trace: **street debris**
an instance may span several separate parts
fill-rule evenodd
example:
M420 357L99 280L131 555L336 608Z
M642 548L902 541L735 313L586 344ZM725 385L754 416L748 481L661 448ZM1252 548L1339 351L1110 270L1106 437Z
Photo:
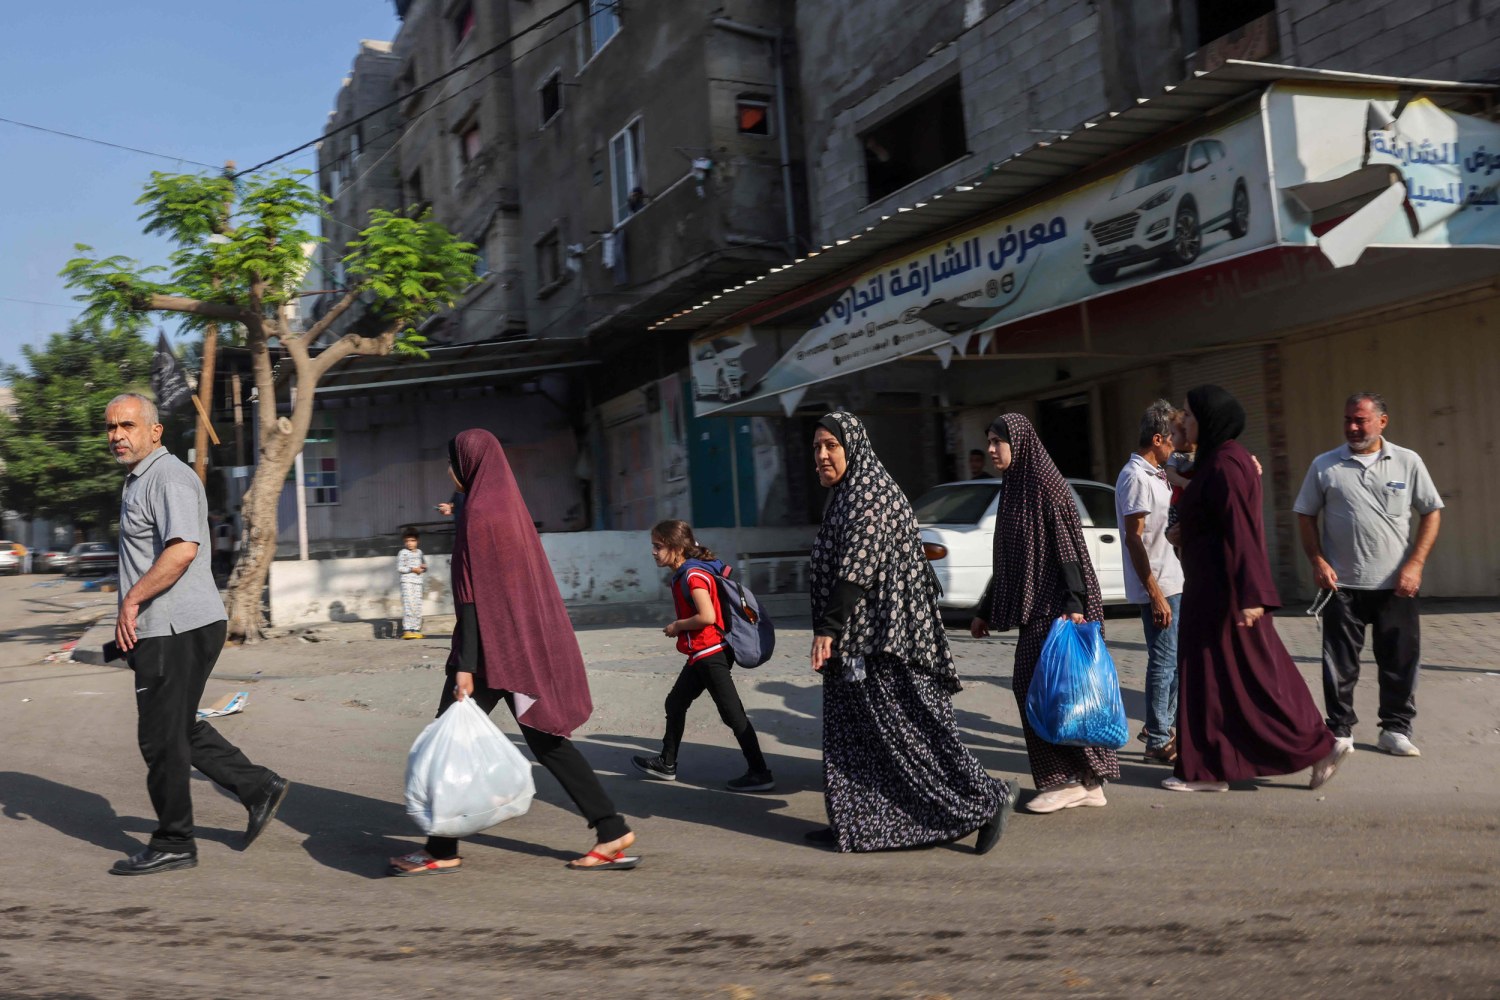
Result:
M197 712L197 719L205 719L219 717L242 712L245 708L248 701L248 692L240 691L225 695L208 707L200 707Z

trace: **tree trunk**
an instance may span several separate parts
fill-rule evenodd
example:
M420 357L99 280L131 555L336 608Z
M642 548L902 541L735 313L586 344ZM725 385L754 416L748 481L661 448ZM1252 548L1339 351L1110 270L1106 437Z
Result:
M241 553L228 586L227 607L230 638L252 643L262 637L266 623L266 587L277 544L279 500L286 480L305 441L313 410L315 379L306 378L307 391L299 391L289 419L277 414L270 360L263 341L253 334L249 338L259 397L259 425L260 435L256 470L242 504L243 531Z

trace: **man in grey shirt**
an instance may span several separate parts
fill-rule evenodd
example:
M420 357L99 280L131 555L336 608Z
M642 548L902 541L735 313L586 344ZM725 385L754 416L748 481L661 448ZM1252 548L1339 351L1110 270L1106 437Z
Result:
M112 875L145 875L197 866L190 787L191 768L195 768L236 796L250 812L244 844L252 843L275 814L290 784L267 768L255 765L196 714L206 683L226 639L226 613L210 570L211 546L204 489L191 470L161 446L162 429L154 402L134 393L119 395L106 406L106 423L111 453L129 470L122 493L119 554L120 597L115 641L133 669L138 715L138 743L148 768L148 791L159 821L146 849L112 866Z
M1367 627L1373 627L1379 687L1380 750L1399 756L1420 756L1411 738L1420 655L1418 594L1424 565L1437 536L1443 502L1419 455L1383 439L1389 420L1387 404L1379 394L1361 391L1346 400L1344 420L1345 445L1315 458L1295 502L1302 544L1320 590L1332 592L1323 615L1323 677L1328 726L1341 744L1353 747L1352 727L1358 722L1352 702ZM1420 515L1414 540L1411 536L1411 510Z

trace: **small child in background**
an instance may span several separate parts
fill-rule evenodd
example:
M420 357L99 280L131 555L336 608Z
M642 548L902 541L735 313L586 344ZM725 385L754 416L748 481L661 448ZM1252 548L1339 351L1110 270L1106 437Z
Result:
M424 556L418 547L419 535L415 529L408 528L403 533L403 548L398 554L398 569L401 591L403 615L403 639L422 639L422 608L425 586L423 575L427 569Z
M714 575L727 575L729 570L711 551L697 542L690 525L677 519L659 522L651 531L652 555L657 565L674 571L670 584L676 618L662 629L665 636L677 638L677 650L688 658L665 703L666 724L661 753L652 757L637 755L631 759L636 769L648 777L663 780L677 780L677 758L690 705L706 690L710 694L725 725L731 729L748 764L748 773L727 783L727 790L738 792L764 792L774 789L774 779L759 746L757 735L745 712L731 676L732 658L722 630L723 618Z

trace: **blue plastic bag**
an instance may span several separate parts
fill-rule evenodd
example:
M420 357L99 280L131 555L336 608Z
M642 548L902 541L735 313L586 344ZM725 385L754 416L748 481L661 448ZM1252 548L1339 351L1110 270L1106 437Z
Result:
M1079 625L1064 616L1054 623L1044 644L1027 694L1026 713L1031 726L1043 740L1057 745L1120 748L1128 742L1128 724L1124 709L1115 665L1103 641L1100 622L1089 622Z

